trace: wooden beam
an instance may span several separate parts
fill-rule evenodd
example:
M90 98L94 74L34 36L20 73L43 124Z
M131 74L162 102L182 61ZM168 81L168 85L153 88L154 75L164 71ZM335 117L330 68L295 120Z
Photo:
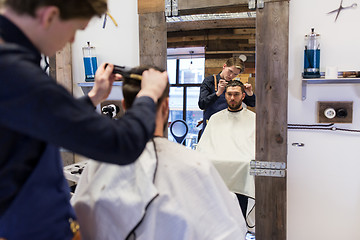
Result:
M255 51L206 51L206 54L255 54Z
M234 29L233 32L235 34L246 34L244 35L250 34L254 34L255 36L256 32L256 28L237 28L239 29Z
M256 32L255 25L254 28L226 28L206 29L195 30L175 32L175 31L172 32L168 31L167 36L168 34L168 38L182 36L180 37L195 36L202 36L207 35L205 36L216 35L222 35L220 36L227 35L251 35L255 36ZM194 24L198 24L195 20Z
M289 3L285 1L276 2L266 3L264 9L257 9L256 56L256 87L257 91L256 122L257 127L256 140L256 161L287 162L287 117L288 75L288 44L289 22ZM270 177L261 177L257 176L255 179L256 203L256 240L286 240L286 177L282 178Z
M152 1L146 0L138 0L138 13L141 14L147 13L164 12L165 10L165 0L150 0Z
M255 35L249 34L251 35L242 35L233 34L229 35L210 35L206 36L206 40L220 40L218 39L224 40L243 39L254 39L255 41ZM187 36L189 37L184 36L182 37L168 37L168 42L176 42L183 41L181 42L194 41L203 41L205 37L203 36Z
M210 50L212 50L213 49L211 43L207 46L206 41L198 41L194 42L168 42L167 46L169 47L167 48L175 48L194 47L206 47ZM235 47L231 48L235 50L244 49L244 51L249 50L255 49L255 43L251 44L245 43L237 43L236 42ZM226 47L229 49L226 45L225 48ZM231 50L230 48L229 52ZM227 46L227 43L225 43L226 44Z
M227 13L231 13L248 12L249 10L248 5L241 5L237 4L235 5L223 6L209 7L201 8L197 8L183 9L179 10L179 16L191 15L198 14L214 14Z
M225 51L229 52L240 51L250 51L255 53L255 44L249 46L248 48L248 40L245 39L241 40L228 40L230 41L223 40L219 39L221 40L211 41L204 41L182 42L171 42L167 44L168 48L192 47L206 47L207 51L218 51L222 52ZM243 43L246 46L242 47Z
M284 1L288 2L291 0L264 0L265 3L275 2L279 2Z
M69 43L60 51L56 51L56 80L59 84L63 86L72 94L73 92L72 68L71 46Z
M179 31L185 31L203 29L207 29L228 28L255 28L256 21L255 18L239 18L237 19L208 20L192 22L194 21L174 22L168 22L167 25L167 30L168 32Z
M155 13L147 13L139 15L139 20L140 58L140 65L147 65L154 66L166 69L167 57L167 45L166 24L164 12L157 12Z
M179 0L178 6L179 4L179 10L189 9L202 8L226 6L239 5L248 5L248 0L220 0L222 1L216 0L196 0L198 1L190 0Z
M71 44L68 43L61 51L57 51L55 55L49 58L49 75L56 80L57 83L63 86L72 94L73 92L72 64L72 59ZM72 152L61 148L60 151L62 161L64 166L65 166L75 163L75 154Z

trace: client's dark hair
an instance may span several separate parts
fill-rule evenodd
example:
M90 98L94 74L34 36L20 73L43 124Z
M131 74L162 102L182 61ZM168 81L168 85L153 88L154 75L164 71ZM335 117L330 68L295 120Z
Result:
M132 105L137 95L141 88L141 83L142 82L137 79L130 78L125 76L123 82L122 86L122 90L126 109L129 109ZM156 67L148 66L141 66L133 68L129 71L134 74L142 75L143 72L151 68L152 68L161 72L165 71L161 69ZM162 101L164 99L169 96L169 81L162 95L158 100L157 104L159 105Z
M230 87L240 86L241 88L242 93L246 93L245 92L244 84L238 80L231 80L230 82L229 80L225 88L226 90L229 86Z

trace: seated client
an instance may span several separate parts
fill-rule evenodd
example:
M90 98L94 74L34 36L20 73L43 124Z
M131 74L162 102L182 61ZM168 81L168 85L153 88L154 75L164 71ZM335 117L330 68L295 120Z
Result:
M245 222L235 197L228 189L218 173L209 160L201 154L164 138L163 134L167 127L169 108L169 85L157 103L156 124L153 139L148 142L145 149L136 162L126 166L120 166L90 161L83 172L72 200L73 205L79 220L81 234L84 239L107 239L170 240L244 239L247 231ZM123 84L123 106L125 110L131 108L132 103L141 87L141 81L130 78L125 78ZM136 74L140 74L147 68L142 67L131 70Z
M208 155L228 187L230 191L236 193L243 213L249 225L253 225L254 221L253 214L251 214L251 219L249 219L249 213L252 209L254 205L255 191L254 177L249 174L250 165L250 161L255 159L255 137L256 133L255 128L256 123L255 114L242 106L242 102L245 96L244 85L239 81L229 81L225 89L225 96L228 108L218 112L211 116L203 134L197 146L197 150Z

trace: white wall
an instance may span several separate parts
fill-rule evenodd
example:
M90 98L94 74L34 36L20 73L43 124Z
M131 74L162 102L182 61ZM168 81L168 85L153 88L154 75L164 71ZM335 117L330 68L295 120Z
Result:
M108 16L105 29L101 28L103 27L104 15L102 18L94 17L90 22L87 28L83 31L78 31L76 35L75 41L72 45L72 65L74 85L73 84L74 96L77 97L82 96L83 92L77 83L85 82L85 77L82 50L82 47L86 45L88 41L96 47L98 61L98 65L104 62L108 62L119 65L123 65L133 67L139 65L139 27L137 9L137 1L135 0L127 1L121 0L108 0L108 8L110 13L115 19L118 25L117 28ZM110 95L108 99L122 99L121 87L113 87ZM85 158L75 154L75 163L86 159Z
M360 167L359 151L360 147L360 133L351 133L327 131L288 130L288 219L287 240L347 239L351 240L360 239L360 176L357 172ZM360 27L357 26L360 21L360 2L355 0L343 0L343 6L349 6L355 2L359 4L358 8L342 10L336 22L334 22L336 14L325 14L339 7L340 0L290 0L289 48L289 68L288 123L317 124L317 101L353 101L353 124L335 124L339 127L353 129L360 129L360 84L308 85L306 100L302 101L301 94L301 75L303 68L304 37L313 26L316 32L321 33L321 52L320 69L323 73L327 66L337 66L340 71L360 70ZM300 142L305 144L304 148L295 147L290 144Z
M115 19L118 25L117 28L108 16L105 30L103 27L104 15L102 18L94 17L90 22L87 28L83 31L78 31L75 41L72 45L72 64L74 84L74 95L79 96L84 95L77 83L81 82L85 82L82 48L88 41L96 47L98 61L98 65L104 62L108 62L119 65L124 65L133 67L139 64L139 32L137 8L137 1L112 0L108 0L108 8L110 13ZM114 88L109 98L110 99L121 98L122 95L118 88Z

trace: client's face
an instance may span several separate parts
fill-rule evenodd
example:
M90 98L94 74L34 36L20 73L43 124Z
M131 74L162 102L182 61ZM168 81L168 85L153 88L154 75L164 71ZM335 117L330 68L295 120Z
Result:
M246 94L242 93L241 88L240 86L230 86L232 87L228 87L226 91L225 96L228 106L229 110L235 111L241 109L242 105L242 102Z

